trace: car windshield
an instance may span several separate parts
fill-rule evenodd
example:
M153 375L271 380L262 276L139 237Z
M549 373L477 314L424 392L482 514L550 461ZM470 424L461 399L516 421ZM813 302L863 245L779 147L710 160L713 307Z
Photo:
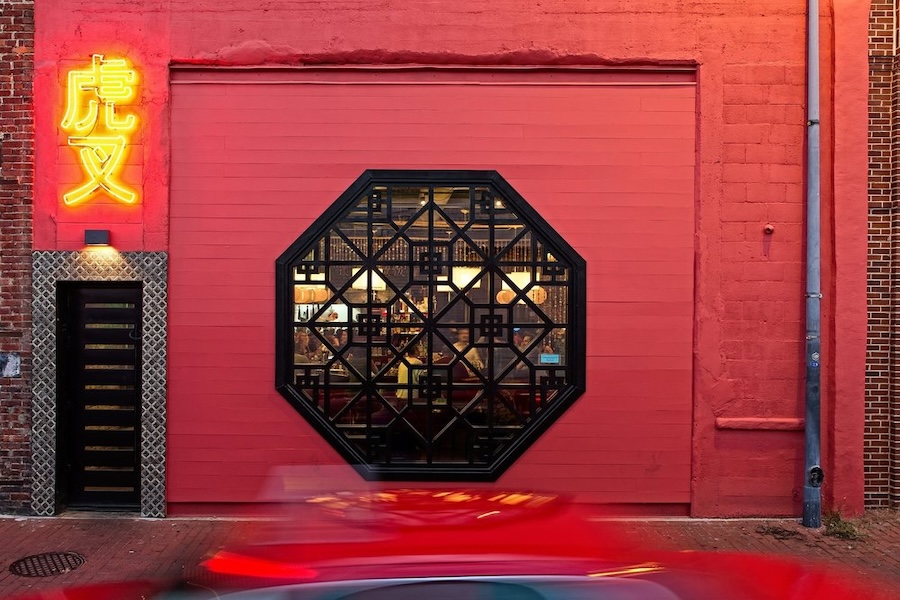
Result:
M582 577L533 577L514 578L455 578L424 580L373 580L293 585L226 593L208 597L232 600L680 600L678 596L660 584L644 580L616 578L605 579ZM197 600L204 598L202 590L165 595L157 600Z

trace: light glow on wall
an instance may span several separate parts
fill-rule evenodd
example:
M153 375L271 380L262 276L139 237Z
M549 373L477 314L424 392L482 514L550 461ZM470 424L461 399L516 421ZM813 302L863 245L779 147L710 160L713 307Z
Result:
M138 72L123 58L106 58L101 54L94 54L89 69L72 69L67 76L65 113L60 124L61 128L70 134L67 140L68 145L77 149L81 165L88 178L86 182L64 194L63 198L65 205L73 205L105 192L109 197L126 204L136 203L138 196L136 192L118 181L126 160L131 137L137 127L138 119L134 114L119 115L116 104L127 104L137 97Z

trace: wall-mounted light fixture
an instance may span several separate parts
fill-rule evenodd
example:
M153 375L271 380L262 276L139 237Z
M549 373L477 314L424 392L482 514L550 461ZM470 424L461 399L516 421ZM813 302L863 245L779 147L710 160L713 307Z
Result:
M109 246L110 242L110 231L105 229L99 229L95 230L91 229L86 229L84 233L84 244L90 246Z

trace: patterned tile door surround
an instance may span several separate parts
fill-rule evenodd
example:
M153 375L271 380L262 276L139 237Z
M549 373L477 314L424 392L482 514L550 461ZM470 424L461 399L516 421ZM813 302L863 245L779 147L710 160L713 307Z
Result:
M141 517L164 517L166 512L165 493L167 345L167 293L168 255L163 252L125 252L112 254L90 251L81 252L37 251L32 253L33 299L33 347L32 458L33 470L32 509L36 515L50 516L56 513L56 478L57 330L57 283L63 281L143 281L142 345L143 361L141 391Z

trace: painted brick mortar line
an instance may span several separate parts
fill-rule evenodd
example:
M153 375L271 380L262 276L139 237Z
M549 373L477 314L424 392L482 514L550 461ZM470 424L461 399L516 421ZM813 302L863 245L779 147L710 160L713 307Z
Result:
M0 80L4 82L0 95L0 204L3 208L3 221L0 230L0 351L18 354L21 359L21 377L0 378L0 412L3 416L4 439L0 462L0 510L25 513L30 505L30 415L31 323L30 310L32 226L31 217L33 170L32 86L34 34L33 1L8 0L2 3L3 17L0 21Z
M864 441L865 499L867 507L886 507L896 502L896 470L892 464L894 445L890 432L896 428L897 409L892 398L893 376L898 361L892 348L896 323L896 302L893 296L897 225L893 212L894 180L898 173L894 156L897 151L894 113L897 97L897 67L893 47L895 9L893 0L872 0L869 27L869 201L868 288L868 330Z

